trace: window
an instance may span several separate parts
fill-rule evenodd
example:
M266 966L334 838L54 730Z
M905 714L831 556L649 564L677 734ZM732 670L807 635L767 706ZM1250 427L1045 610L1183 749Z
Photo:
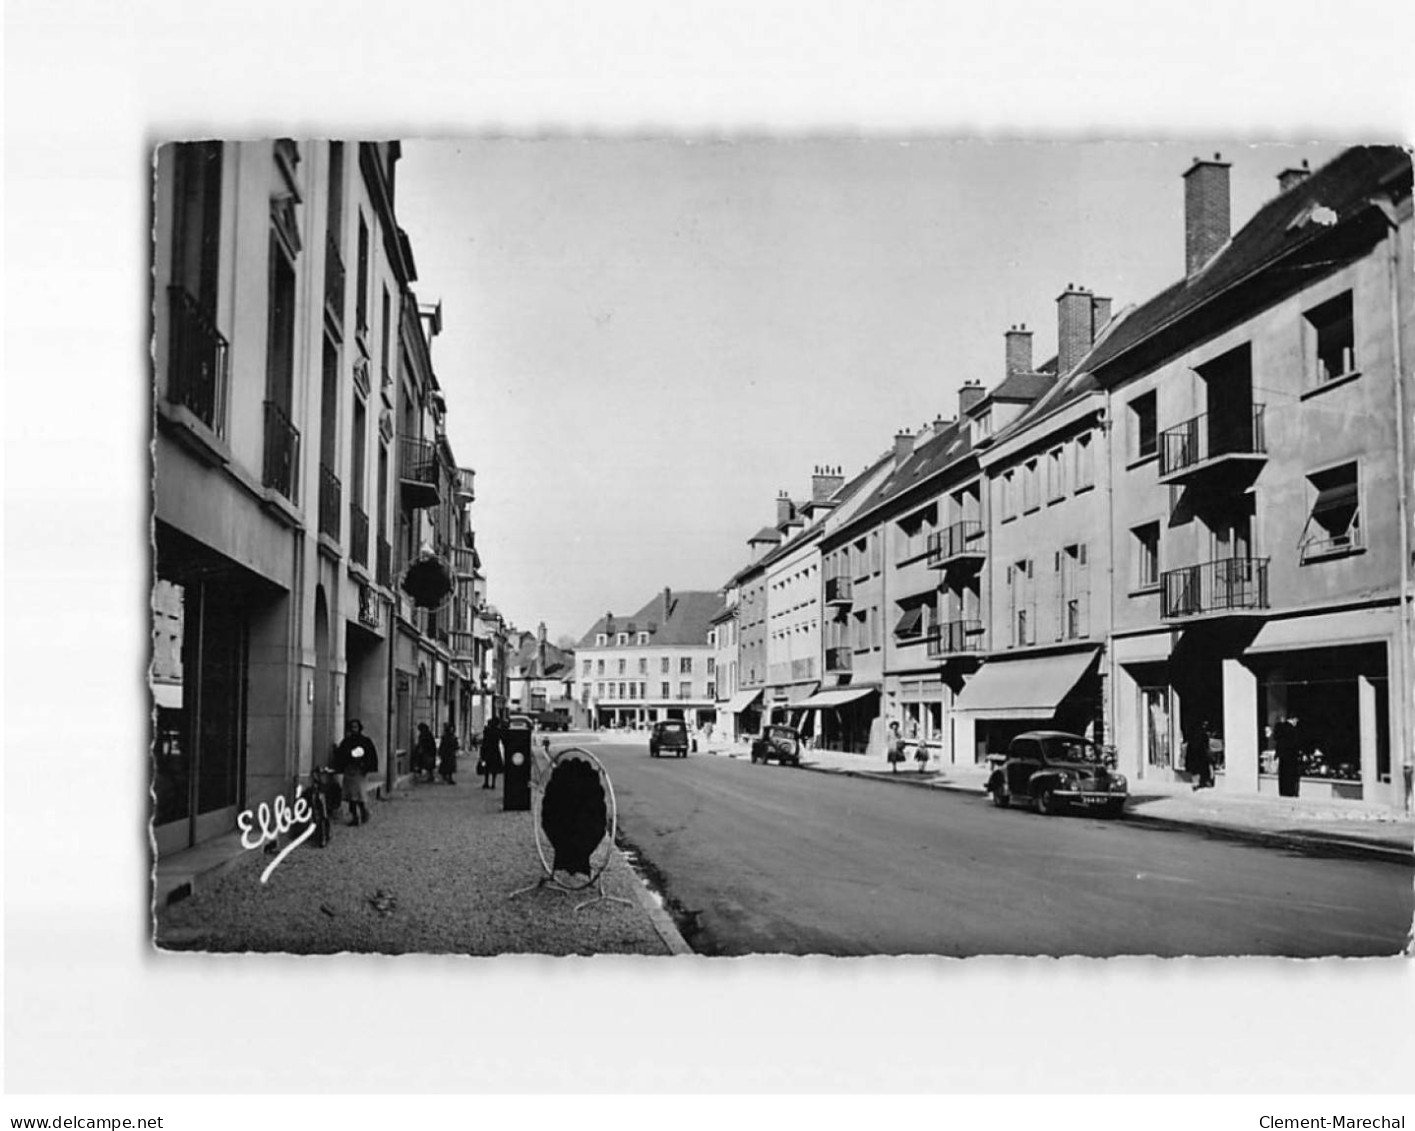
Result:
M596 697L601 699L605 697L605 684L599 681L596 685Z
M596 675L601 675L605 674L605 662L602 658L597 661Z
M709 676L715 675L715 658L709 656L706 661L706 671Z
M1132 529L1135 567L1134 584L1137 591L1159 586L1159 553L1160 523L1156 521Z
M713 681L708 681L706 689L706 698L713 700L717 699L716 688L716 683Z
M591 675L591 661L587 659L588 660L583 661L582 670L582 674L586 676Z
M1031 511L1039 506L1038 463L1035 458L1026 462L1023 471L1023 512Z
M603 633L596 634L596 646L605 646L607 642L607 636ZM602 661L600 661L600 662L602 666Z
M388 289L385 285L382 289L382 301L381 316L382 320L381 347L381 375L382 383L385 387L391 383L389 373L389 358L391 338L391 302Z
M691 674L693 670L693 661L692 657L681 657L679 667L680 674Z
M637 643L641 646L647 645L649 642L649 634L646 632L639 632L637 638Z
M356 330L359 335L365 335L367 331L367 291L369 267L369 231L361 211L359 217L356 310Z
M664 699L669 699L671 692L670 683L665 681L660 683L660 697Z
M1021 646L1035 643L1034 591L1032 586L1033 561L1025 558L1008 567L1006 571L1006 581L1009 597L1009 619L1011 628L1010 637L1013 646Z
M616 637L616 644L620 646L626 645L628 641L628 633L618 633Z
M1090 434L1078 437L1076 441L1075 458L1075 488L1078 492L1094 485L1093 449Z
M1061 499L1066 492L1063 459L1063 449L1059 447L1049 453L1047 459L1047 497L1049 501L1055 501Z
M1312 499L1311 510L1300 544L1301 561L1306 562L1315 559L1352 553L1364 548L1363 536L1361 531L1357 464L1353 462L1308 476Z
M1015 472L1010 470L1002 475L1001 486L1001 501L1002 517L1004 521L1016 517L1016 489Z
M679 692L678 697L681 699L687 699L691 698L691 682L684 681L679 683Z
M1157 455L1158 449L1156 395L1153 391L1141 396L1130 402L1131 431L1131 460L1141 460Z
M1089 635L1089 589L1087 545L1075 544L1064 548L1056 557L1057 585L1057 639L1077 639Z
M661 674L667 674L671 671L670 658L665 656L661 660L661 666L660 668Z
M618 660L618 674L626 674L627 668L627 661L622 658Z
M1354 356L1354 325L1352 292L1348 291L1306 313L1309 363L1314 383L1321 384L1341 378L1356 372L1356 360Z
M622 682L618 684L618 697L621 699L628 699L628 685Z
M647 658L640 658L638 662L638 668L639 674L644 675L648 674L648 662Z

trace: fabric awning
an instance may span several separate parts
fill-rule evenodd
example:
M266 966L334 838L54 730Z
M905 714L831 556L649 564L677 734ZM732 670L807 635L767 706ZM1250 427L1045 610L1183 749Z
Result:
M165 709L181 709L183 705L183 686L179 684L155 682L151 685L156 706Z
M971 678L955 701L955 710L996 718L1051 718L1062 700L1096 661L1098 650L1089 650L1035 658L989 662Z
M791 705L796 708L822 709L838 707L871 694L877 694L879 689L871 687L847 687L824 691Z
M727 706L728 713L733 714L740 713L755 703L760 697L762 693L761 689L752 690L739 692L731 698Z
M819 685L816 681L789 686L784 689L786 694L786 701L789 706L794 707L799 706L802 701L810 697L817 689Z

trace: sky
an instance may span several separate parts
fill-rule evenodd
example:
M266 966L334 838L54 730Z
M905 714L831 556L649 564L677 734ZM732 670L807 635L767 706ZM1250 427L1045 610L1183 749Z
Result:
M523 630L545 621L551 639L582 636L604 612L633 613L661 589L717 589L749 559L745 539L774 520L777 493L804 498L815 466L839 465L849 477L892 444L895 432L956 415L959 385L972 378L993 386L1003 377L1003 334L1015 322L1032 328L1037 364L1056 352L1055 298L1071 282L1115 299L1115 310L1143 301L1184 274L1183 173L1197 156L1231 161L1233 230L1277 191L1276 173L1305 159L1316 169L1341 146L1215 142L985 142L932 137L592 137L567 135L405 141L397 175L397 213L413 244L419 302L443 305L443 331L433 344L433 364L449 401L448 428L459 462L478 471L473 517L492 603Z

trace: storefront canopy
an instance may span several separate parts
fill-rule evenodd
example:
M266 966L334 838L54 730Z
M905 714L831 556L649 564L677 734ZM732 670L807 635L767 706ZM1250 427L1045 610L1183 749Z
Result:
M1096 660L1096 649L1051 656L989 662L971 678L955 701L954 710L994 718L1039 719L1052 717L1061 702Z
M738 692L729 702L727 708L728 714L737 714L749 708L759 699L762 693L760 689Z
M801 701L792 704L793 708L825 709L838 707L868 695L877 693L877 689L872 687L847 687L824 691Z

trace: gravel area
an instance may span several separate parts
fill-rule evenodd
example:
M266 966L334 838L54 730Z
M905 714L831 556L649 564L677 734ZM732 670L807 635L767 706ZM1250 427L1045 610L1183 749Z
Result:
M259 876L272 858L257 850L248 851L218 878L202 883L190 897L159 911L155 938L158 948L215 952L497 954L577 955L670 953L643 904L640 883L619 852L615 851L603 876L604 892L630 900L629 904L607 901L574 910L597 894L594 889L571 893L549 887L509 896L543 877L530 812L503 812L500 790L483 790L473 774L453 785L421 784L371 805L371 823L356 828L337 821L329 847L315 848L311 838L288 854L263 885Z

